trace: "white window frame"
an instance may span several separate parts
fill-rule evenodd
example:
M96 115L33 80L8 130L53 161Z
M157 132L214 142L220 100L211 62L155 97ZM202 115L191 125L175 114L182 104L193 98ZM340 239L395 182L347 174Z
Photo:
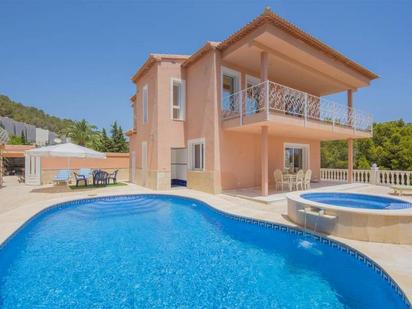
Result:
M240 91L241 87L241 73L238 71L222 66L221 69L221 94L222 104L224 99L223 80L223 76L226 75L231 77L235 79L234 89L234 93Z
M185 93L186 95L185 86L185 80L180 79L176 78L171 78L170 81L170 116L172 120L184 121L186 112L185 111ZM173 92L174 86L177 82L178 83L180 87L179 103L178 108L176 108L173 104L174 93ZM178 118L174 118L174 112L173 114L174 109L180 109L179 110L179 116Z
M286 168L285 152L286 148L299 148L303 149L303 155L305 156L306 153L306 162L303 162L303 169L310 169L310 144L290 143L284 143L283 148L283 166L285 170Z
M188 164L189 170L194 171L204 171L205 169L206 158L205 157L206 151L206 147L205 138L199 138L197 139L193 139L188 141ZM201 156L202 168L195 168L194 165L194 157L195 153L193 150L194 146L199 144L203 145L203 150L202 148Z
M147 84L143 86L142 93L142 112L143 124L147 123L148 121L148 107L149 95L148 86Z

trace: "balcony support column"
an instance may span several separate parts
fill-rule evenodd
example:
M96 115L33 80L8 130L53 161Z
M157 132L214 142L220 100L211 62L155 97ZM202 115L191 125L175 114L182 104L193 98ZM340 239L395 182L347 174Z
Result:
M260 74L261 82L268 80L268 74L269 60L268 56L269 58L268 52L263 51L262 53L261 51L261 59Z
M348 183L352 183L353 181L353 142L352 138L350 138L347 140L348 156Z
M263 88L264 93L263 98L264 96L264 107L268 118L269 110L269 83L267 82L269 78L268 77L269 60L269 56L268 52L263 51L261 52L260 67L260 76L261 82L266 82Z
M352 113L353 103L353 91L352 89L348 89L347 92L347 111L348 115L347 116L348 120L348 124L351 128L353 125L353 117Z
M262 126L261 129L261 192L263 196L267 196L268 194L268 126Z

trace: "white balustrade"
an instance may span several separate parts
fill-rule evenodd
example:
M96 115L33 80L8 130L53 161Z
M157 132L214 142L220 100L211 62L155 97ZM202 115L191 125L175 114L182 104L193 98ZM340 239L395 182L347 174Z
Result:
M322 98L270 81L266 81L261 83L237 92L229 96L224 97L222 101L222 114L224 120L236 118L240 118L241 125L243 116L247 116L259 113L264 111L274 113L303 118L305 121L310 120L314 120L329 123L334 126L350 127L356 130L370 132L372 131L373 120L371 115L338 103Z
M370 183L371 181L371 170L353 170L353 182L360 183Z
M353 170L353 182L358 183L367 183L379 185L412 185L412 171L399 171L371 169L372 170ZM348 169L341 169L321 168L321 181L328 181L347 182Z
M329 181L346 182L348 179L348 170L346 169L337 169L325 168L321 168L321 180L324 181Z
M412 171L404 171L384 170L380 170L378 171L377 180L377 184L386 185L411 185L412 177Z

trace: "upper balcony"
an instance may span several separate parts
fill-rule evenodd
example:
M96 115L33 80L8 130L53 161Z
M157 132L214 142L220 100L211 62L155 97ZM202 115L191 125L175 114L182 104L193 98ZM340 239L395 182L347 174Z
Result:
M221 109L222 109L223 128L233 130L255 132L260 132L261 125L268 125L270 132L280 135L324 139L323 140L372 137L372 131L373 119L371 114L301 91L268 80L266 81L242 90L223 98Z
M353 109L352 92L367 86L378 76L275 14L269 10L265 10L263 14L216 46L220 53L222 96L222 105L223 129L231 130L259 132L262 127L268 127L268 134L319 139L341 139L370 137L372 132L372 115ZM344 106L322 98L342 92L347 92L347 101Z

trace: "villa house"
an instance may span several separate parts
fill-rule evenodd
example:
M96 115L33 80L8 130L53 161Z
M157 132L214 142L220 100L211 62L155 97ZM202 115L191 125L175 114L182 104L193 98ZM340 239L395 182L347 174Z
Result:
M260 186L263 195L268 195L268 187L273 180L274 169L312 169L314 182L320 178L320 142L326 140L348 140L349 181L351 181L353 139L372 137L372 116L353 108L352 95L360 88L368 86L377 75L356 63L275 14L268 8L262 14L222 42L208 42L193 55L152 54L132 78L136 86L136 94L130 99L133 110L134 127L127 132L130 139L130 177L132 182L157 190L169 189L172 183L187 183L187 187L216 194L224 190ZM322 97L340 92L347 92L347 102L342 105L326 100Z

